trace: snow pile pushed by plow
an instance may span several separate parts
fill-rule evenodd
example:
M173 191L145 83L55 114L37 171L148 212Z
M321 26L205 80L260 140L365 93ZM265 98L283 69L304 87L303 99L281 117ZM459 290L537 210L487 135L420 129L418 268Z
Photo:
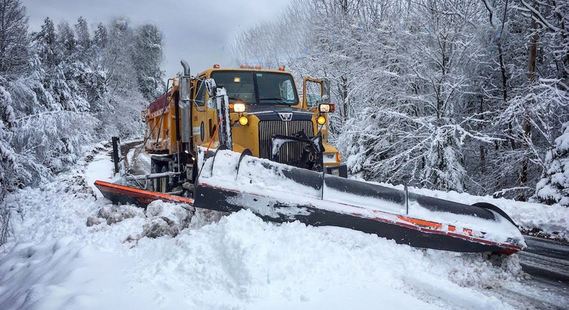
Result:
M133 217L139 217L143 218L147 221L143 226L143 232L137 235L129 237L129 239L138 240L144 237L155 238L163 236L169 236L174 237L178 235L180 231L188 227L191 218L194 212L194 208L178 204L166 203L159 201L154 201L147 206L146 210L132 205L109 205L101 207L96 216L89 217L87 220L87 226L99 226L101 223L111 225Z
M496 264L482 255L415 249L374 235L337 227L313 227L297 222L278 224L263 221L247 210L224 216L217 212L196 211L189 224L174 237L168 234L155 238L143 237L144 227L160 216L183 219L173 204L161 202L152 203L163 212L126 211L130 206L116 212L135 215L113 217L122 220L109 224L103 216L100 223L89 227L86 223L89 217L98 218L100 210L114 207L97 192L98 199L91 195L89 186L75 186L69 191L70 180L85 179L89 185L96 179L110 179L113 171L108 156L99 153L93 162L38 189L27 189L11 194L4 202L11 206L13 235L0 254L0 304L2 309L244 309L384 308L457 309L538 309L544 306L562 308L569 304L567 295L544 290L527 283L516 254ZM542 205L534 205L534 218L541 218ZM503 201L514 206L517 202ZM535 302L528 302L527 295Z

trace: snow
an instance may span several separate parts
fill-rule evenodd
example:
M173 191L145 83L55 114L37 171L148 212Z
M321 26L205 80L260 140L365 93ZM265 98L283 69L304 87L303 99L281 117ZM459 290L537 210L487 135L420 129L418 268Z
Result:
M112 164L108 162L109 155L104 152L95 155L92 162L87 166L85 174L85 179L87 183L97 196L97 198L103 198L102 194L97 189L94 185L94 181L98 180L110 182L112 181L113 172L114 168Z
M93 192L92 179L113 180L112 165L107 150L94 155L92 161L80 163L76 169L39 188L27 188L7 196L4 202L12 211L12 237L0 252L0 305L3 310L24 309L307 309L321 308L342 309L396 309L407 308L432 309L515 309L514 301L501 298L499 292L513 287L527 295L562 308L569 304L569 297L538 290L525 282L526 277L521 270L517 254L496 263L479 254L464 254L411 248L376 236L338 227L311 227L298 222L280 224L268 223L246 210L227 215L214 212L197 210L190 223L183 223L191 210L170 203L154 202L146 211L129 206L116 207ZM543 205L496 200L517 221L528 224L532 216L536 222L548 223ZM167 234L153 238L144 235L145 227L159 218L168 219L179 230L177 234ZM429 191L434 195L479 202L480 197ZM89 218L105 218L100 214L110 210L114 221L86 224ZM550 226L563 225L563 220Z

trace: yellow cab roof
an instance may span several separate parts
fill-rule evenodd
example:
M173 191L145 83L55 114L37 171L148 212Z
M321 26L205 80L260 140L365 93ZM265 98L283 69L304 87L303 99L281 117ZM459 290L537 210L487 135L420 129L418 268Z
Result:
M251 67L243 68L218 67L220 68L209 68L201 72L197 75L198 77L203 76L210 77L212 72L221 71L233 71L237 72L242 71L254 72L255 71L260 72L264 72L283 73L290 74L290 72L289 71L260 68L249 68Z

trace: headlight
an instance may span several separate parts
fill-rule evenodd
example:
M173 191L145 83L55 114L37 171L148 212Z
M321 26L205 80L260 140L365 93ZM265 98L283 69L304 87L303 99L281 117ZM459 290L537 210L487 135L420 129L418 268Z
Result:
M337 154L340 154L338 153L324 153L323 156L323 163L334 163L338 162L337 159Z
M319 107L319 112L322 113L333 113L335 110L335 105L333 104L320 104Z
M318 124L322 125L326 123L326 118L323 116L319 116L317 119Z
M319 112L322 113L326 113L330 112L330 105L328 104L320 104L319 107Z
M233 107L234 112L240 113L245 111L245 104L243 103L235 103L234 102Z

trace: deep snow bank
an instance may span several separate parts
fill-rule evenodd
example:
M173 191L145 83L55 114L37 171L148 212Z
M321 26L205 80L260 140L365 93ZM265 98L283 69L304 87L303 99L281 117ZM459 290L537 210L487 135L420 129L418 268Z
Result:
M149 213L131 209L123 218L111 216L114 220L87 226L88 217L99 218L100 210L114 208L105 200L91 194L90 178L110 178L112 169L107 154L99 154L93 161L39 189L26 189L9 196L6 201L13 210L13 237L0 254L0 305L2 309L259 309L369 308L472 309L511 309L509 302L498 299L493 292L511 287L559 307L569 304L569 298L537 290L525 284L516 254L495 266L492 261L478 254L461 254L411 248L368 234L335 227L312 227L296 222L279 225L264 222L250 212L244 211L225 216L215 213L198 211L189 224L174 237L167 234L157 238L144 237L144 227L160 216L178 218L182 224L184 217L174 205L161 202L154 203L155 210Z

